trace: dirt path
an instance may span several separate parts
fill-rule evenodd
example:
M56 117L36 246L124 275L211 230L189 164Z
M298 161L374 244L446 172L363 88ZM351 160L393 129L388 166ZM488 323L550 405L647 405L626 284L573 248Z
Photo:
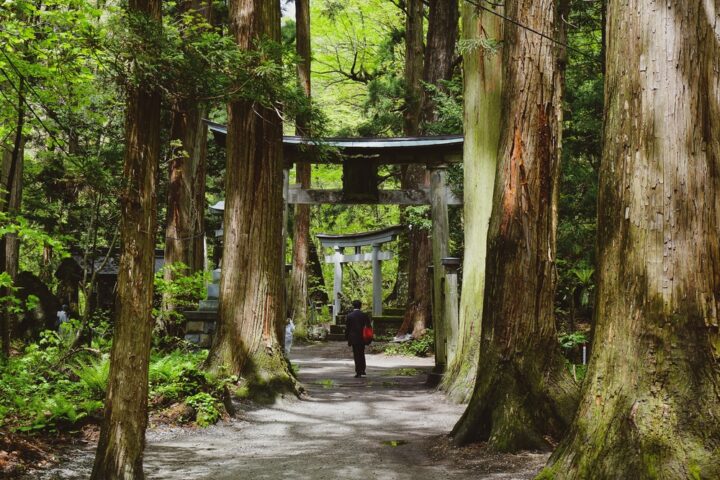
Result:
M322 344L296 347L291 354L292 362L298 365L300 378L310 394L303 400L283 400L272 406L245 410L235 419L203 430L173 429L149 430L145 461L146 478L169 480L207 479L268 479L321 480L325 479L402 480L487 478L498 479L530 479L545 462L546 455L530 453L512 456L494 456L478 451L454 451L452 459L446 457L446 441L442 436L450 430L464 409L447 401L444 396L424 386L425 373L432 368L432 359L367 355L367 378L353 379L352 354L341 341ZM87 478L92 459L92 452L78 452L59 469L41 476L46 479Z

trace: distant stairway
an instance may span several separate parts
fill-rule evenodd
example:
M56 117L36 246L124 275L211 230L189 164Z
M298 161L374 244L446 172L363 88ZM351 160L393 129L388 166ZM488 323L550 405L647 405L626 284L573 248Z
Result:
M187 311L183 312L186 320L185 327L185 340L205 348L209 348L212 343L212 336L215 331L218 309L219 284L220 280L220 269L217 269L212 272L212 281L207 287L207 298L199 302L198 310L194 311Z

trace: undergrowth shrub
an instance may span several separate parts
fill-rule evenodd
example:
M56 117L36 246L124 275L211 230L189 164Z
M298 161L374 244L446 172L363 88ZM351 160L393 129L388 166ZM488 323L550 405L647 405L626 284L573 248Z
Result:
M408 342L396 343L389 343L385 346L384 351L387 355L399 355L425 357L433 351L434 343L434 333L432 329L427 329L425 335L418 339L414 339Z
M55 331L42 332L39 342L28 344L23 352L0 364L0 427L16 431L53 431L77 429L82 423L100 421L110 368L109 342L94 343L92 348L68 352L64 341ZM205 426L215 422L221 417L226 386L237 379L233 377L220 377L204 371L200 368L207 356L207 350L189 351L179 350L166 353L152 353L149 371L149 409L162 409L173 404L184 402L195 410L197 424Z
M107 388L110 366L109 355L105 354L99 359L92 358L87 360L79 360L76 365L69 368L76 375L88 394L90 398L99 399L103 399Z
M562 332L558 334L558 339L562 352L566 359L567 368L571 373L576 382L580 383L584 380L587 370L587 365L581 364L582 354L582 346L587 344L589 340L586 332L581 331L569 332L571 333Z
M90 357L81 358L76 365L70 366L64 360L66 352L63 347L63 340L56 332L47 331L42 333L39 341L28 345L22 355L9 358L0 368L0 426L7 426L17 431L55 430L71 428L89 416L95 416L102 408L101 398L105 393L97 390L96 386L89 387L90 384L96 385L98 375ZM89 383L85 383L73 370L82 371ZM105 372L105 383L108 376Z
M220 403L212 395L202 392L191 396L186 399L186 403L194 409L196 416L195 423L201 427L206 427L217 422L221 416Z

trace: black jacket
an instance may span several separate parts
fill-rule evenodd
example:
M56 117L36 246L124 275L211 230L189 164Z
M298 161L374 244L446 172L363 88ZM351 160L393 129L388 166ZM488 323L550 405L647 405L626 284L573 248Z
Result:
M346 321L345 336L348 342L348 345L365 345L362 334L363 327L370 326L370 319L368 315L357 309L355 309L346 316Z

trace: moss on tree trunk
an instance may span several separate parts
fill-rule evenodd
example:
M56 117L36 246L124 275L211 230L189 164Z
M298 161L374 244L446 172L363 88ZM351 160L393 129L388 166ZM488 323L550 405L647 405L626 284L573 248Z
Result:
M295 209L291 275L288 301L289 307L289 316L294 319L295 327L295 336L303 338L307 336L308 324L308 280L310 233L310 217L311 209L309 205L296 205ZM296 0L296 23L297 27L296 44L296 51L300 61L297 66L298 82L300 87L307 98L311 98L311 61L310 12L308 0ZM303 189L309 189L311 185L311 164L302 162L296 164L296 180ZM310 123L305 115L299 115L296 119L296 134L300 136L310 136L309 127Z
M455 402L469 402L477 373L485 275L488 224L491 212L494 180L499 147L502 81L502 56L479 48L463 54L464 82L464 115L465 137L463 157L464 161L464 224L465 246L463 272L463 293L461 300L457 351L447 368L441 386ZM478 12L475 6L465 2L462 13L463 36L470 41L502 41L502 19L484 11Z
M135 480L144 478L142 462L147 422L148 371L153 324L152 309L154 256L156 221L156 179L160 148L160 111L161 95L158 88L139 86L128 90L125 130L125 148L123 178L125 182L121 198L121 229L122 241L118 276L116 308L108 385L105 401L105 413L91 478L95 480ZM160 29L161 9L160 2L156 0L131 0L127 8L131 14L146 16L153 28ZM146 29L139 34L148 34Z
M570 421L577 402L577 388L564 365L557 342L554 315L556 205L560 151L562 74L557 47L554 42L507 22L504 26L502 95L499 143L493 202L488 232L487 258L478 373L472 398L465 413L453 430L454 441L460 445L475 440L486 440L492 448L504 451L547 447L546 435L558 439ZM528 3L505 1L505 15L532 29L558 35L561 26L556 3L550 0ZM472 295L466 288L462 295Z
M283 356L277 332L283 323L285 312L282 220L283 216L283 172L281 119L275 111L250 100L243 99L230 102L228 106L227 164L226 173L223 261L219 300L218 327L206 365L210 370L223 371L241 376L252 386L272 385L281 390L291 390L295 388L287 363ZM230 20L232 32L240 48L246 50L257 48L257 42L280 41L280 8L279 1L237 0L230 3Z
M651 0L627 2L611 0L608 9L604 151L600 171L598 239L599 271L594 347L577 415L566 439L560 445L540 477L561 479L616 478L720 479L720 371L712 344L717 337L720 282L720 200L720 43L718 35L720 4L716 2L670 2L661 8Z

